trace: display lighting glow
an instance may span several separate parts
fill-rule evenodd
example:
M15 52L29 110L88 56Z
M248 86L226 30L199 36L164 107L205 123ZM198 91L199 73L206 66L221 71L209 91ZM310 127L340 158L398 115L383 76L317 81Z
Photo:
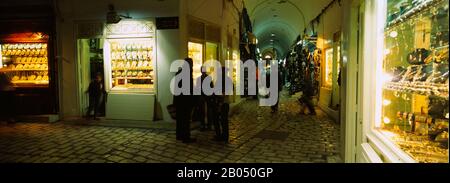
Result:
M383 122L386 124L390 124L391 122L391 120L389 118L385 117L384 116Z
M398 36L398 32L396 31L391 31L389 34L391 38L396 38Z
M398 135L392 132L382 130L381 133L386 137L390 138L391 139L397 136L398 136Z
M271 59L271 56L270 55L266 55L265 58L267 59Z
M448 120L449 118L449 114L448 112L445 116Z
M2 46L0 43L0 68L4 67L3 66L3 62L2 51Z
M390 49L385 49L385 55L389 55L391 53Z
M381 79L382 83L381 84L383 85L388 82L392 81L393 77L391 74L386 73L382 73L381 75Z
M389 100L385 100L387 99L383 100L383 105L386 106L390 105L392 102Z
M369 51L370 59L374 59L374 69L376 77L374 79L375 85L374 96L375 94L374 100L375 104L374 111L374 127L376 128L380 128L383 122L390 122L390 119L386 118L385 117L383 121L382 110L383 100L382 93L382 89L384 84L388 81L392 81L392 76L383 72L383 63L385 47L385 43L383 38L385 35L384 26L385 28L387 17L387 1L376 1L376 7L373 13L377 16L370 17L368 20L374 22L367 29L375 30L372 34L367 36L367 40L374 49Z

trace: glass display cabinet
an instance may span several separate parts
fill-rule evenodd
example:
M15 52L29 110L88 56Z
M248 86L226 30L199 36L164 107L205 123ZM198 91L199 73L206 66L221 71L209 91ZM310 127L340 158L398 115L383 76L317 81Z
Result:
M379 107L380 114L376 118L373 128L416 162L425 163L448 163L448 144L449 108L449 57L449 42L448 38L449 26L448 0L388 0L384 2L376 2L384 4L385 11L379 11L385 15L384 37L379 39L384 40L384 50L379 50L382 54L379 61L381 64L376 76L380 83L381 99Z
M49 87L49 80L48 49L48 36L38 33L30 33L29 35L19 34L11 40L4 43L0 43L0 72L5 72L10 78L15 87L25 87L30 88L45 87Z

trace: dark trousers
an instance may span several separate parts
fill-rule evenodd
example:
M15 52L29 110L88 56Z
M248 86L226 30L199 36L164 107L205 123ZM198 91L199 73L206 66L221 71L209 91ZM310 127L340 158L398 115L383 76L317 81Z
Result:
M226 103L222 105L223 106L219 109L220 111L220 112L216 121L215 119L214 125L216 136L217 137L221 138L223 140L228 142L229 138L229 123L228 119L229 109L229 104Z
M312 97L308 96L304 96L304 98L303 96L301 102L305 104L309 111L313 114L317 113L315 111L315 107L312 101Z
M274 111L278 111L279 103L279 99L278 99L276 104L272 106L271 105L271 110Z
M94 111L94 118L98 116L98 111L99 113L100 106L102 102L102 95L98 96L94 95L95 96L89 96L89 106L86 116L89 117L91 116L92 111Z
M213 113L213 111L211 109L211 103L206 100L208 99L204 98L201 98L199 101L198 108L199 106L199 115L202 129L203 128L211 128L212 121L211 117L211 113Z
M192 114L193 107L192 104L187 103L183 102L181 102L176 105L176 136L177 140L186 140L190 139L191 135L190 130L190 126Z

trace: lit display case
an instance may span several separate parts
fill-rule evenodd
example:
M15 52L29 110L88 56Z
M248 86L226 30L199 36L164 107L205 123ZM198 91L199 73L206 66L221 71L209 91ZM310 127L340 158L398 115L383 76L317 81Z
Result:
M333 70L333 57L334 51L333 53L333 48L330 48L325 50L325 76L324 83L326 87L330 87L332 86Z
M131 92L147 92L154 93L156 80L155 75L155 70L156 65L155 58L155 40L153 26L152 22L142 21L123 21L120 23L107 26L106 33L107 38L104 45L105 65L105 80L108 84L108 91Z
M193 78L197 78L201 76L201 67L203 64L203 44L199 43L189 42L188 45L188 54L189 58L193 59Z
M112 88L113 90L128 89L154 89L153 60L153 46L150 41L135 39L129 39L127 40L111 40L111 62Z
M28 87L26 88L44 87L48 88L49 86L48 43L48 36L40 33L29 33L25 34L18 34L14 36L14 39L8 40L0 44L1 55L0 56L0 72L4 72L8 75L15 87Z
M380 115L373 126L377 130L415 161L423 163L448 163L448 144L449 108L449 80L448 37L449 25L448 0L386 0L386 21L384 31L384 45L382 65L382 73L376 77L382 80L381 87Z

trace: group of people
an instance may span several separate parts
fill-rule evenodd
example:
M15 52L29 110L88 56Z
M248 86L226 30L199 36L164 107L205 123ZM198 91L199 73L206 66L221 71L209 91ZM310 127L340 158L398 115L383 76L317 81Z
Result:
M220 94L215 94L209 95L205 94L202 88L202 83L204 86L205 79L209 76L202 67L202 75L197 79L196 86L194 86L193 69L193 59L187 58L184 60L189 64L190 70L189 76L191 93L195 87L200 87L201 95L185 94L174 96L174 103L176 110L176 139L181 141L184 143L192 143L196 141L196 138L191 138L191 129L190 125L196 117L201 123L201 131L206 131L214 129L215 133L215 137L213 140L227 143L229 140L229 125L228 116L230 108L230 97L226 95L227 91L226 92L227 87L223 86ZM222 82L224 86L226 82L232 82L231 78L226 75L227 70L222 67ZM215 83L211 80L210 87L213 88ZM177 87L182 88L182 83L180 80ZM180 77L181 70L180 70L175 77Z

